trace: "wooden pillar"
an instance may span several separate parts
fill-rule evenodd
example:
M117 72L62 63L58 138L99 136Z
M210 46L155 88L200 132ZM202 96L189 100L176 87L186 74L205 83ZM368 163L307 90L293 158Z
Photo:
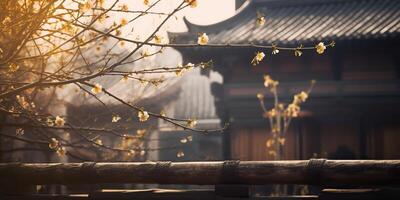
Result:
M297 128L297 133L295 137L296 143L296 159L304 159L303 151L304 147L303 140L303 124L304 124L303 120L300 120L299 122L295 124Z
M231 147L231 130L230 126L224 131L222 147L223 149L223 159L228 160L230 160L232 158Z
M333 53L332 58L332 64L334 77L333 77L335 81L341 81L342 79L343 60L343 58L340 50L338 49Z
M359 138L359 145L360 159L367 159L367 139L365 118L362 113L359 120L359 128L358 132Z
M398 78L400 81L400 59L398 55L394 55L393 58L396 69L397 80ZM398 49L394 50L397 51L397 50Z
M321 152L321 133L320 122L317 120L313 118L307 118L309 119L304 119L303 122L304 126L302 126L303 133L302 134L303 138L302 139L302 148L303 154L302 152L303 159L308 159L312 158L314 153L320 154Z
M222 150L223 154L223 160L229 160L232 158L231 145L231 127L234 125L229 123L231 123L230 114L227 101L228 97L226 97L224 86L226 83L230 81L232 70L231 70L234 66L235 61L236 57L224 57L213 57L213 62L215 66L213 69L215 70L223 76L223 84L216 83L212 83L211 88L211 92L214 97L215 101L215 106L217 115L221 121L221 126L226 126L227 122L229 125L223 134ZM214 55L223 55L227 53L218 52L220 53Z

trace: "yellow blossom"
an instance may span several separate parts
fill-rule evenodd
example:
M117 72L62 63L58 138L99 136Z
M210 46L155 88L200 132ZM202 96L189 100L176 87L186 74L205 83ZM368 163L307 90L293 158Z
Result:
M186 69L184 68L180 68L175 71L175 72L177 76L182 76L186 71Z
M267 87L276 87L279 83L278 81L274 81L269 75L264 75L264 86Z
M199 66L203 69L204 69L210 65L204 63L200 63Z
M129 79L129 75L124 75L121 80L125 82L127 82Z
M98 19L98 22L103 23L104 23L107 18L108 18L110 17L106 14L102 14L104 15L100 15ZM105 36L101 39L105 40L106 38L105 37L107 36Z
M21 136L24 135L24 129L20 128L17 128L16 130L16 134L17 136Z
M257 96L258 99L260 100L264 99L264 94L260 93L258 93Z
M165 117L166 117L166 113L163 109L161 112L160 110L160 116Z
M181 138L180 141L182 143L187 143L188 139L187 141L187 138Z
M121 7L121 11L124 11L125 12L129 10L128 6L125 4L124 3Z
M186 2L193 8L197 7L197 0L185 0L185 2Z
M145 150L141 150L140 152L140 156L144 156L146 153L146 151Z
M264 16L259 16L256 21L259 26L263 26L264 25L266 21Z
M186 69L192 69L195 65L194 64L189 62L189 64L188 62L185 66Z
M286 113L288 117L298 117L300 111L300 107L298 105L291 103L293 104L289 104L287 108Z
M49 126L54 126L54 123L52 119L48 118L47 117L46 124Z
M302 55L302 51L300 49L296 49L294 53L295 53L295 56L300 57Z
M275 55L279 53L279 49L275 46L273 46L272 49L272 54Z
M257 61L262 61L265 56L266 55L262 52L258 52L256 56Z
M284 108L284 104L280 103L278 105L278 109L281 110L285 109Z
M148 85L149 82L147 80L141 79L140 82L141 86L145 86Z
M121 35L121 31L118 29L116 30L115 31L115 36L120 36Z
M150 83L157 87L158 86L165 81L163 80L165 79L154 79L150 81Z
M136 152L135 150L129 150L128 155L131 156L135 156Z
M142 58L143 57L147 57L151 55L150 54L148 50L149 49L143 49L141 53Z
M112 117L112 122L118 122L121 118L119 115L115 114L113 114Z
M192 142L191 141L193 140L193 136L189 136L187 137L188 141Z
M277 112L275 108L274 108L269 111L268 112L268 116L271 117L275 117L277 114Z
M175 73L177 76L181 76L186 72L186 68L183 67L182 64L178 64L177 69L176 71L175 69Z
M279 138L278 140L281 146L282 144L282 147L285 143L285 138Z
M16 95L17 102L21 105L19 106L21 106L25 109L29 109L30 104L27 102L24 96Z
M280 131L280 127L276 124L274 125L273 125L272 129L272 133L279 133Z
M102 7L104 5L105 1L106 0L97 0L97 3L100 4L98 5Z
M56 126L64 126L65 122L65 121L62 117L56 116L55 121L54 122Z
M194 119L190 119L188 120L187 121L187 126L190 128L195 128L196 124L197 126L197 121Z
M85 12L91 9L92 7L92 5L90 1L88 0L86 2L86 3L81 4L80 3L79 8L81 12Z
M266 147L269 148L273 145L274 145L275 141L272 139L268 139L266 142Z
M206 33L202 33L198 38L197 44L198 43L200 45L205 45L209 42L209 38Z
M147 131L146 129L138 129L136 132L136 136L140 138L143 138L145 135Z
M92 93L97 94L102 92L102 86L99 84L97 82L91 90Z
M66 152L67 152L65 147L59 147L56 151L57 155L60 156L65 156Z
M178 76L182 76L185 70L186 69L179 69L175 71L176 75Z
M263 52L257 52L254 58L252 59L251 64L254 66L258 64L264 59L265 55Z
M58 148L59 144L59 141L55 138L51 138L51 142L50 140L48 147L49 146L50 149L54 149Z
M300 103L305 102L308 97L308 94L306 92L302 91L301 93L295 95L294 98L295 103Z
M323 42L319 42L316 46L317 47L315 47L318 54L323 54L326 49L326 47Z
M145 5L149 6L150 4L150 0L145 0L143 1L144 5Z
M121 34L121 31L118 29L115 30L115 35L118 36L122 35Z
M154 43L159 44L161 44L163 40L163 37L159 35L155 35L153 39L154 39Z
M120 22L120 25L123 26L127 25L128 23L128 21L124 18L122 18Z
M12 23L10 22L12 21L10 17L7 16L7 18L6 16L2 22L3 25L7 25L8 23Z
M316 83L316 80L314 79L310 81L310 84L313 85Z
M103 143L101 139L96 139L95 142L97 145L103 145Z
M61 30L66 32L72 34L74 33L75 27L74 27L69 23L64 23L61 28Z
M11 72L15 72L19 69L19 65L15 63L11 63L9 66L9 71Z
M184 157L184 155L185 155L183 151L178 151L177 154L178 159L179 158Z
M144 122L148 120L149 116L148 112L146 111L141 110L139 111L138 112L138 117L140 122Z

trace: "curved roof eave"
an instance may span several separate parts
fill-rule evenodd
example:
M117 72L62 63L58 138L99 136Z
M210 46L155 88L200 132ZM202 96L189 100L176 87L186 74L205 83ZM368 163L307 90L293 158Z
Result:
M183 17L184 22L188 29L188 31L186 32L168 32L169 37L170 36L178 36L187 35L188 33L192 33L196 34L200 32L212 33L220 31L222 29L226 29L227 27L234 26L236 20L237 22L237 18L241 18L244 15L248 14L248 13L253 11L252 7L253 7L254 4L252 0L247 0L236 12L233 16L228 18L225 20L209 25L200 25L192 23L185 17Z
M255 41L261 44L272 42L282 44L314 43L323 40L349 40L370 39L398 37L400 33L400 0L306 0L302 1L288 0L255 0L247 1L238 11L234 16L221 22L206 26L197 25L190 23L186 18L184 20L188 27L189 31L172 35L177 41L184 42L194 43L197 32L205 32L212 38L212 42L219 43L247 43ZM256 27L254 19L257 11L262 11L265 15L268 21L267 23L268 27Z

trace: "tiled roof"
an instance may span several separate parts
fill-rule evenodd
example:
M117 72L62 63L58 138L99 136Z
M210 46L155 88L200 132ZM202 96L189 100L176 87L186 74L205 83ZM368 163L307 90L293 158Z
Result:
M201 75L199 69L195 69L187 74L186 74L182 81L180 94L175 104L175 108L173 116L177 118L192 118L196 117L198 119L212 119L217 118L216 113L214 102L214 98L211 92L211 84L214 82L222 82L221 78L213 76L208 77Z
M198 32L206 32L210 38L210 43L247 43L251 42L262 43L275 43L282 44L315 42L321 40L335 40L380 38L395 37L400 35L400 0L288 0L254 0L248 2L238 10L236 15L226 20L219 23L207 26L200 26L192 24L186 20L185 21L188 26L189 33L175 34L177 42L195 42L194 37ZM266 19L265 25L260 27L256 23L257 11L264 14Z
M209 77L200 74L200 69L196 68L185 74L180 81L180 90L179 97L174 101L170 104L164 107L166 112L168 116L176 118L185 119L196 119L198 123L196 127L201 129L206 128L212 129L217 128L221 128L219 118L218 119L216 108L214 103L215 99L211 92L211 88L213 83L222 83L222 77L218 74L212 71ZM172 127L172 130L176 130L176 126L171 126L171 124L161 121L160 126L162 130L166 130L164 128Z

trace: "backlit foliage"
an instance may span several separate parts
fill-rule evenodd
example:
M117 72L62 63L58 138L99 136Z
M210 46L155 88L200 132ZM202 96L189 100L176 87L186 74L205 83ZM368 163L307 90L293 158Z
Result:
M282 158L282 148L285 144L285 134L288 129L292 119L300 116L301 112L301 108L300 107L302 103L306 102L307 99L314 86L315 82L314 80L311 81L309 89L306 91L302 91L294 95L291 103L285 104L279 100L278 91L279 82L275 80L269 75L264 75L264 85L269 91L270 96L273 100L273 106L271 109L267 109L265 102L265 95L262 93L258 93L257 97L263 110L263 116L268 119L270 126L272 137L266 141L266 146L268 154L274 158L278 160Z
M151 148L146 146L152 127L151 121L162 120L179 128L197 133L220 133L225 129L207 130L197 129L196 119L179 119L168 116L164 111L143 107L137 97L123 97L111 89L110 82L115 82L113 88L130 88L123 84L132 84L138 88L154 87L154 91L176 78L195 68L205 69L212 66L212 61L182 64L174 66L148 66L144 61L152 59L169 47L208 48L227 46L254 47L259 48L252 62L254 66L264 59L266 50L271 49L273 54L278 54L280 50L294 51L299 57L303 50L315 50L322 55L328 45L320 43L314 47L302 47L294 48L271 45L239 44L212 44L212 36L202 32L189 44L180 44L174 43L161 33L168 22L176 18L176 14L187 8L194 9L198 6L197 0L182 0L167 12L158 12L156 8L165 0L153 0L133 1L128 4L113 0L1 0L0 5L0 103L1 116L5 118L1 123L2 127L14 128L12 133L0 132L1 137L24 142L43 151L49 151L60 156L67 156L83 160L110 160L120 157L126 160L147 155L149 151L160 151L166 148L174 148L177 152L177 158L185 155L180 146ZM98 127L86 122L99 119L83 119L65 112L57 113L57 100L56 96L61 93L65 94L65 98L78 98L87 105L95 105L103 107L106 112L97 114L110 123L101 122L102 126ZM270 113L271 117L277 115L291 118L298 114L298 106L307 97L301 93L298 99L284 109L278 106ZM149 34L140 34L141 27L134 24L147 16L157 16L159 20ZM261 12L256 20L258 25L268 26L268 21ZM192 140L192 136L183 138L175 138L180 145L189 144ZM266 85L274 91L278 83L268 78ZM116 105L124 106L124 113L118 113L113 110ZM126 124L135 127L135 130L127 129ZM113 144L105 138L114 137ZM156 96L144 94L149 98Z

